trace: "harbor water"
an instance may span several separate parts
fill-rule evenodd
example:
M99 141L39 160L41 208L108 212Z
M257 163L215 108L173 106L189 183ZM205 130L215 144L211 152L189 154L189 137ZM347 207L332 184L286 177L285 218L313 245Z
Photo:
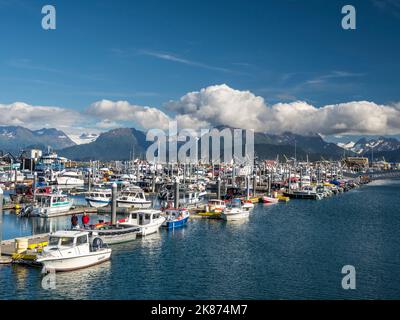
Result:
M43 276L40 269L18 265L0 266L0 299L259 299L400 299L400 213L399 208L400 180L385 180L373 182L358 189L319 201L307 200L295 200L274 205L257 204L248 221L229 223L217 220L192 219L185 228L172 231L162 230L157 234L114 247L111 261L97 266L73 272L56 274L56 287L52 290L44 290L41 284ZM19 218L6 211L3 218L3 235L4 239L69 227L69 217L48 219L34 218ZM356 290L344 290L341 285L343 276L341 270L344 265L353 265L356 270ZM91 215L92 223L99 218L95 215Z

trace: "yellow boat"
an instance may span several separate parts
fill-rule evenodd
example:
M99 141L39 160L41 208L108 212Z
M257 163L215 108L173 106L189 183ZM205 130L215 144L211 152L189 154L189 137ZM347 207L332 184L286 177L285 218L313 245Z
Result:
M278 198L280 202L287 202L291 199L289 197L281 195L278 195L277 199Z

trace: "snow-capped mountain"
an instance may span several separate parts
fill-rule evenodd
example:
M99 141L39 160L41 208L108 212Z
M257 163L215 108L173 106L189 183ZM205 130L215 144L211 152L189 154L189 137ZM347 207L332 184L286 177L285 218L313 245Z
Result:
M400 141L394 138L380 137L377 139L373 139L367 140L366 138L362 138L356 142L340 143L336 144L340 147L349 150L358 154L362 155L373 152L381 152L394 151L400 149Z
M85 144L87 144L95 141L99 136L98 134L92 133L83 133L79 135L73 134L69 134L69 138L75 143L78 145Z

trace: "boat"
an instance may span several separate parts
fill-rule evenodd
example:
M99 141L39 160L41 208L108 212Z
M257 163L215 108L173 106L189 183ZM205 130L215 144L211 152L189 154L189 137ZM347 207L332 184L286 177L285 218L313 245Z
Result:
M173 229L177 228L182 227L186 224L189 218L190 214L188 210L184 209L166 209L163 214L163 215L166 219L162 225L162 227L164 227L168 229Z
M207 206L208 206L208 210L206 211L211 212L219 213L221 212L226 208L226 204L225 201L217 199L211 199L210 201L209 199Z
M63 173L56 178L56 182L58 185L62 185L83 186L84 184L84 180L81 174L77 172L73 171L67 171Z
M279 202L279 198L275 198L267 196L263 196L262 198L262 202L265 203L270 204L274 203L278 203Z
M241 200L239 199L233 199L224 210L221 214L221 218L226 221L236 221L248 218L250 213L250 211L242 208Z
M319 187L318 188L314 186L305 186L299 189L293 190L292 190L288 192L284 192L284 196L286 196L290 198L299 199L310 199L319 200L323 198L324 197L323 190L323 186L322 189Z
M144 192L140 187L136 187L132 186L128 188L123 190L122 190L118 198L117 199L117 206L121 208L132 208L145 209L150 208L152 202L146 199Z
M139 228L135 227L131 227L117 224L118 225L112 225L108 223L100 226L91 226L90 230L84 229L85 231L89 231L91 240L97 237L101 238L104 243L108 245L113 245L132 241L136 239L139 232Z
M46 193L40 194L36 196L36 202L32 209L32 214L36 216L46 217L50 217L57 214L69 211L73 204L73 201L66 195L60 192L56 193Z
M83 231L57 231L50 234L49 239L48 246L44 247L41 253L37 257L35 261L42 264L45 271L70 271L87 267L102 263L110 259L112 250L106 246L100 238L94 238L91 242L89 238L89 232Z
M111 190L109 189L96 189L90 192L89 192L85 199L91 207L99 208L104 207L111 204L112 196Z
M166 220L166 218L162 216L162 211L153 209L144 209L142 210L134 211L129 213L128 217L119 221L119 225L124 226L129 226L136 227L140 229L138 235L143 236L157 232L161 226Z
M252 211L250 210L254 209L254 205L251 200L244 200L242 204L242 209L248 211Z

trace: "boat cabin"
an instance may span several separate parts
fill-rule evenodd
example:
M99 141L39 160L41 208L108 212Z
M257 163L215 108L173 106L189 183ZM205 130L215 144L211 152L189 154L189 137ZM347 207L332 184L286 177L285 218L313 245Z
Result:
M149 209L149 210L134 211L130 213L128 217L125 219L125 223L131 225L143 226L148 224L152 224L154 220L159 219L161 215L162 211L158 210ZM123 221L122 224L124 223Z

